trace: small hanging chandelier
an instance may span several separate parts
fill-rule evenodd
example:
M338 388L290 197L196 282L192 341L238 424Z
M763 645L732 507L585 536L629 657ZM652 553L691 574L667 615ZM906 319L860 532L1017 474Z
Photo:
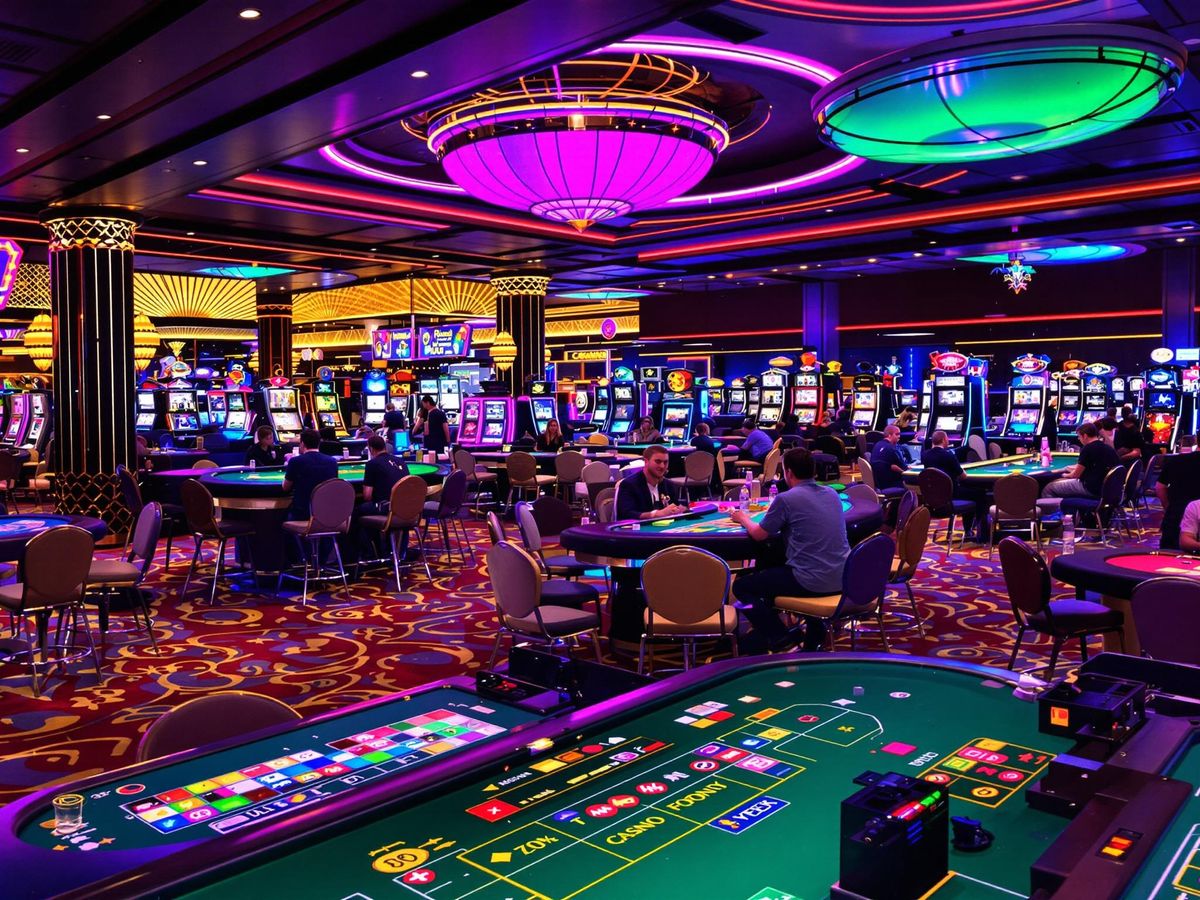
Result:
M160 343L160 336L151 320L144 314L140 313L135 316L133 324L133 337L135 369L139 373L143 371L149 366L157 351Z
M1033 267L1025 265L1023 257L1016 253L1011 253L1007 264L993 268L991 274L997 274L1002 275L1005 284L1014 294L1018 294L1027 289L1036 271Z

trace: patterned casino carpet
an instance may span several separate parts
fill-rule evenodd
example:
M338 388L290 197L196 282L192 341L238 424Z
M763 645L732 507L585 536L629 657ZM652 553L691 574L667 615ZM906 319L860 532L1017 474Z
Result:
M187 567L176 562L168 573L156 564L148 582L155 591L156 632L161 655L156 656L143 638L134 643L118 636L109 644L99 685L93 671L77 664L68 677L52 676L41 697L32 697L26 674L14 665L0 665L0 805L41 787L132 763L140 733L163 711L201 693L233 688L270 694L309 715L475 669L488 661L495 624L490 588L481 557L479 567L435 566L432 586L421 573L397 596L388 577L373 574L352 587L352 602L323 591L304 608L296 600L265 597L221 587L216 607L207 605L207 578L182 601L177 597ZM988 561L985 549L969 545L966 552L929 548L914 587L928 628L923 640L913 630L892 638L893 651L1004 666L1012 644L1012 622L997 559ZM1028 641L1019 668L1045 663L1049 643ZM477 523L468 524L477 546L486 546L486 531ZM860 650L880 649L876 636L860 639ZM1079 660L1075 649L1063 656L1068 665ZM1071 590L1056 585L1064 597Z

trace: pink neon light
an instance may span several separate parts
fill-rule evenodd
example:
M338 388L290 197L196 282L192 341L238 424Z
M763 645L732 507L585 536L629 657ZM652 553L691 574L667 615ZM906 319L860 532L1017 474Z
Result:
M733 0L738 4L755 8L854 21L885 21L892 23L956 20L975 18L988 18L1044 11L1077 4L1082 0L987 0L919 6L877 5L862 3L824 2L820 0Z
M343 208L312 204L257 195L250 195L208 188L195 192L203 196L247 203L268 207L340 215L367 221L398 225L428 231L442 230L450 226L439 223L395 217L381 214Z
M321 148L318 152L327 161L336 166L353 172L367 178L394 184L413 189L449 193L466 194L465 190L458 185L408 177L365 165L342 155L332 144Z

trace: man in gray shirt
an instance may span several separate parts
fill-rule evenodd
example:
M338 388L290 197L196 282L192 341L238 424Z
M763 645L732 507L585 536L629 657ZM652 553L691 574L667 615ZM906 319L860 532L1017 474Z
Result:
M786 539L786 565L758 569L734 581L733 592L738 600L750 605L744 612L754 631L742 645L751 652L788 650L794 642L785 629L774 606L776 596L824 596L841 592L843 569L849 550L841 501L833 489L814 483L815 467L810 451L795 447L783 457L784 475L788 490L779 494L759 525L745 511L736 510L731 517L758 542L783 533ZM822 620L806 617L804 650L818 650L823 643L826 629Z

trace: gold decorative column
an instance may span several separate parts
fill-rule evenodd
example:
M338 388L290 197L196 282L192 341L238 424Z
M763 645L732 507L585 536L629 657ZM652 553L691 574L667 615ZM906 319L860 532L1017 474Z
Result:
M259 370L255 373L260 380L278 375L290 377L292 373L292 343L291 334L293 318L293 299L291 293L281 292L273 294L263 292L257 298L256 306L258 330L258 350Z
M519 396L529 380L543 380L545 370L545 298L551 278L550 273L543 269L515 269L492 272L489 280L496 292L496 333L506 332L511 336L516 348L516 356L509 370L498 374L500 379L508 383L513 396Z
M133 275L134 233L142 218L127 209L103 207L64 207L45 210L39 217L49 232L49 260L53 338L54 467L59 512L101 517L113 532L121 532L130 526L130 514L122 502L115 470L117 463L136 468L134 429L135 372L133 326Z

